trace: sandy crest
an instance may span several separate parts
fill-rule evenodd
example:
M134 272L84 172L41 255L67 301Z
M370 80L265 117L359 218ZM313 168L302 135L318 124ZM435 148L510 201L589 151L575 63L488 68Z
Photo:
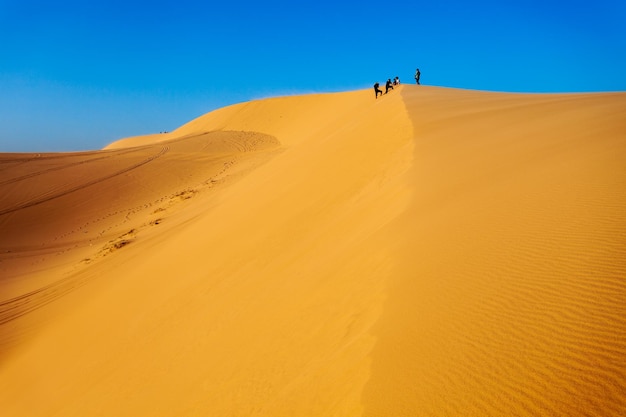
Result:
M264 416L567 415L619 416L625 408L626 306L625 202L626 98L624 94L521 95L405 86L375 100L370 91L275 98L229 106L201 117L170 133L121 140L98 152L50 155L0 155L0 266L2 273L0 308L0 408L8 416L148 415L153 416L236 415Z

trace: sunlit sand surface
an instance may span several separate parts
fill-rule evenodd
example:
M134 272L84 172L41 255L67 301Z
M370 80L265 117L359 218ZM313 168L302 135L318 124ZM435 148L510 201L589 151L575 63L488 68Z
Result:
M626 416L626 93L566 94L508 94L405 85L375 100L371 90L265 99L218 109L169 133L122 139L97 152L0 155L0 415L14 416Z

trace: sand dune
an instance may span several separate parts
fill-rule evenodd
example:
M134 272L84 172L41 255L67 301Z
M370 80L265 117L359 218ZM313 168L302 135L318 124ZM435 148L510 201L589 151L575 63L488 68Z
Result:
M170 133L123 139L100 151L62 154L0 154L0 411L6 416L388 416L537 416L622 416L626 405L626 93L523 95L406 85L375 100L370 91L273 98L234 105L207 114Z

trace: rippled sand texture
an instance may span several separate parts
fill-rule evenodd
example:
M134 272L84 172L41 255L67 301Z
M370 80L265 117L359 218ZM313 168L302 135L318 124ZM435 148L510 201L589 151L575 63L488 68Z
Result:
M384 313L376 326L377 344L373 353L372 375L365 392L366 415L427 416L512 416L618 416L626 413L626 116L626 95L512 95L454 91L405 89L403 94L414 128L415 151L409 180L414 193L411 205L395 222L399 262L389 281Z
M375 100L371 91L274 98L235 105L206 114L171 133L123 139L100 151L62 154L0 154L0 415L19 416L624 416L626 407L626 93L535 95L492 93L407 85Z

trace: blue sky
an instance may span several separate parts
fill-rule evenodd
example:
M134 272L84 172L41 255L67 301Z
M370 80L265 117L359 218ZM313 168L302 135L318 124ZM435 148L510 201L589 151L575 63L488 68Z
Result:
M398 75L403 82L411 82L416 66L422 71L422 84L471 89L519 92L567 92L626 91L626 4L624 0L571 1L553 0L515 0L358 2L324 1L166 1L100 0L66 1L0 0L0 152L42 152L98 149L119 138L171 130L211 110L231 104L271 96L360 89Z

